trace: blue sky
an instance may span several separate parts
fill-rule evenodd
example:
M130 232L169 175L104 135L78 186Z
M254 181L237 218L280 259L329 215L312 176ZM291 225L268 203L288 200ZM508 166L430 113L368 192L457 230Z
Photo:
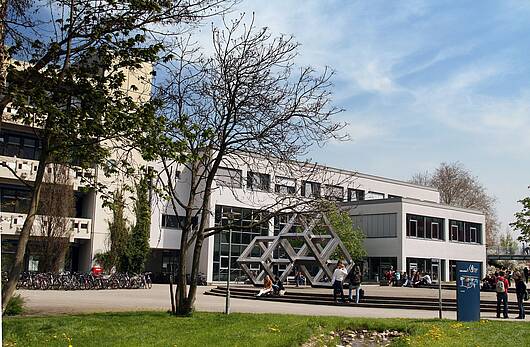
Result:
M349 123L347 130L352 138L352 142L331 144L311 152L312 159L327 165L400 179L409 179L413 173L432 170L441 162L461 161L479 179L498 200L497 208L504 230L520 206L516 201L529 193L530 177L530 39L530 3L509 1L380 1L310 0L299 1L279 0L245 0L238 7L238 12L255 13L257 26L268 26L273 33L293 34L302 45L297 63L322 68L327 65L335 69L335 104L347 110L339 118Z

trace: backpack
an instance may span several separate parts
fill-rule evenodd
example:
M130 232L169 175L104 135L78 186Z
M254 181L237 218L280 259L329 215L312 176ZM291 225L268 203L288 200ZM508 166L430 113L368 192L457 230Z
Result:
M504 280L501 280L499 279L496 284L496 291L497 293L501 293L505 292L505 287Z

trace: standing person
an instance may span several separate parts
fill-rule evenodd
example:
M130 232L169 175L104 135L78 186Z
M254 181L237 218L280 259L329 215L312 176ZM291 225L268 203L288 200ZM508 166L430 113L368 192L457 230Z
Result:
M388 271L387 271L385 275L386 275L387 285L390 286L391 286L393 281L394 275L393 267L392 265Z
M355 265L348 275L349 285L349 300L351 303L353 299L352 294L352 289L355 289L355 303L358 304L360 299L360 291L362 280L362 274L360 269L358 265Z
M525 279L525 283L528 283L529 274L529 270L528 267L525 267L523 271Z
M516 319L525 319L525 315L524 300L528 300L528 294L526 285L520 273L516 271L515 276L515 278L516 292L519 315Z
M496 284L495 284L497 299L497 307L496 314L497 318L500 318L500 307L502 302L503 308L503 317L508 319L508 308L507 304L508 300L508 291L509 285L508 280L504 277L505 275L504 271L501 271L496 279Z
M296 287L299 287L300 285L300 271L296 270L295 273L295 281Z
M346 277L348 274L342 261L338 261L337 266L333 274L331 282L332 282L333 286L333 288L334 302L337 303L337 293L339 292L341 296L342 300L342 302L345 302L345 299L343 291L343 282Z

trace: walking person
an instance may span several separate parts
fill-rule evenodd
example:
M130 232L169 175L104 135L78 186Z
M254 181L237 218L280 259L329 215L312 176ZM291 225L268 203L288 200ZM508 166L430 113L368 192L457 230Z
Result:
M503 317L508 319L508 308L507 304L508 300L508 291L509 285L508 280L504 277L505 275L504 271L501 271L496 279L496 284L495 284L497 299L497 305L496 314L497 318L500 318L500 311L501 303L503 306Z
M524 280L519 272L515 272L515 276L516 292L519 315L516 319L525 319L525 314L524 301L529 299L528 298L528 294L526 285Z
M333 274L331 282L332 282L333 286L333 288L334 302L337 303L337 293L340 293L342 301L343 302L345 302L345 299L343 291L343 282L345 278L346 278L348 274L342 261L338 261L337 266Z
M528 267L525 267L523 271L525 279L525 283L528 283L529 274L529 270Z
M353 299L352 295L353 289L355 289L355 303L358 304L360 299L360 292L362 280L362 274L359 266L355 265L348 275L349 287L349 301L352 303Z

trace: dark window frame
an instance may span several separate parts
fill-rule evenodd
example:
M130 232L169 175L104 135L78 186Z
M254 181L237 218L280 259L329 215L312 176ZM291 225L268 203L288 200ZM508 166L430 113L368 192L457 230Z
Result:
M270 192L271 178L269 174L252 171L247 171L247 188L255 191L259 191Z
M317 197L317 198L321 196L321 184L317 182L309 181L302 181L301 194L304 197ZM311 193L309 196L307 193L307 188L306 190L307 185L310 185L311 189Z

